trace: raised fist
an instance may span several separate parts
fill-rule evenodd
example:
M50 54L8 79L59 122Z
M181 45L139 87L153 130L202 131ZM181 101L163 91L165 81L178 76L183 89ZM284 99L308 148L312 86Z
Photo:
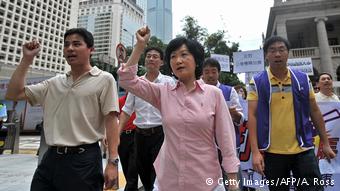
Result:
M144 36L149 33L150 33L150 30L148 26L146 26L142 28L137 31L138 34L143 37Z
M23 47L23 56L26 57L32 57L30 58L37 56L40 51L41 47L39 42L37 41L39 40L34 39L30 42L26 42L22 47Z

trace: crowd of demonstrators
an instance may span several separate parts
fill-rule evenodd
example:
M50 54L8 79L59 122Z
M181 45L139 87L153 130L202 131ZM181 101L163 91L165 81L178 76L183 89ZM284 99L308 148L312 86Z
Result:
M331 75L331 74L324 72L319 75L317 81L317 86L319 90L319 92L315 94L315 98L317 102L338 102L340 101L338 96L334 93L333 88L333 79Z
M197 41L181 37L171 40L166 49L165 56L161 48L146 46L151 34L147 26L136 31L137 42L127 63L122 65L118 72L120 85L128 92L118 100L117 88L115 80L112 75L90 65L90 58L94 48L94 40L92 34L83 28L68 29L64 35L64 56L72 70L66 74L54 77L35 85L24 85L27 71L42 48L36 39L24 44L22 60L11 77L5 99L17 101L26 100L32 105L42 105L44 118L42 126L48 148L34 174L31 185L31 190L100 190L113 188L117 177L119 158L121 162L126 180L125 191L138 191L138 174L146 191L157 190L208 190L219 191L227 189L233 191L242 189L241 178L237 176L241 165L238 156L240 141L240 125L244 123L247 116L252 155L253 169L264 176L270 181L290 177L290 171L295 178L305 178L309 184L296 185L298 190L324 190L321 185L314 184L315 179L322 180L313 148L310 119L318 130L324 154L327 159L335 158L335 154L330 147L325 130L325 124L316 102L339 102L339 98L334 94L332 76L328 73L321 73L317 82L319 92L315 94L307 75L287 67L289 43L286 39L277 36L268 38L264 45L265 58L269 65L268 69L253 77L250 83L248 95L243 85L233 87L222 84L218 81L221 68L219 62L213 58L204 59L204 47ZM103 139L108 149L108 162L103 174L102 153L97 143ZM141 77L137 76L137 63L144 50L146 74ZM174 77L164 75L159 72L164 60ZM269 185L269 190L290 190L288 185ZM219 179L224 175L229 184L221 185ZM247 98L249 106L239 104ZM246 109L248 116L242 114Z
M42 82L35 85L24 85L27 72L34 59L39 53L42 48L37 40L26 43L22 46L23 58L11 77L6 95L6 99L13 100L26 100L32 105L38 104L43 106L44 131L47 143L49 147L33 176L31 187L31 191L48 190L61 190L65 191L78 190L103 190L104 184L106 188L112 188L117 174L118 156L117 149L119 140L118 131L117 115L119 111L118 101L118 97L115 80L112 75L97 68L90 65L90 58L91 54L94 50L94 40L92 34L86 30L81 28L74 28L66 31L64 35L64 56L66 60L71 67L71 71L63 75L59 75ZM109 162L106 166L104 175L101 154L98 141L104 138L105 130L106 132L109 148Z
M298 71L287 68L288 55L290 46L287 40L278 36L274 36L266 40L263 47L265 55L265 59L269 64L269 69L255 76L250 83L248 95L249 104L248 113L248 125L250 137L253 167L255 171L265 176L269 181L273 180L275 181L290 177L291 170L294 178L305 178L309 184L296 185L298 190L323 190L323 186L314 183L314 179L322 180L312 143L312 127L309 123L309 118L311 118L314 125L320 133L320 137L323 144L323 151L327 159L335 158L335 154L330 147L328 139L325 130L325 124L320 111L316 103L313 88L306 74ZM289 190L289 185L269 185L269 190Z
M134 140L135 138L135 131L136 127L133 123L136 117L135 112L130 115L126 114L122 109L125 104L128 93L126 91L126 94L119 98L119 105L121 113L119 114L119 120L120 143L118 149L118 151L126 183L124 191L138 191L138 176L136 156L136 145Z
M125 105L122 109L124 116L130 116L134 111L136 114L136 118L134 121L134 125L136 125L135 135L136 155L138 173L143 184L144 190L148 191L153 189L154 182L156 177L156 173L153 164L163 143L164 137L161 115L159 109L137 96L133 92L128 94ZM174 79L169 76L164 75L160 73L160 68L163 64L164 53L160 48L154 47L147 47L144 52L145 58L145 62L146 74L138 79L141 80L151 82L158 84L175 84ZM123 124L129 117L124 117Z
M217 180L222 175L218 159L215 140L221 149L223 159L222 165L231 180L236 180L239 166L239 161L236 154L235 135L233 123L221 91L216 87L205 84L202 80L198 80L201 75L203 60L204 62L204 49L198 42L182 37L174 39L167 45L165 56L165 61L170 67L172 72L179 81L174 85L170 84L159 84L144 80L137 77L137 63L150 37L150 32L148 28L142 28L136 34L137 42L127 63L122 65L118 72L120 85L128 91L150 103L160 111L162 117L162 121L165 138L161 149L154 164L157 176L155 184L155 189L162 190L224 190L223 186L218 184ZM229 186L230 190L238 189L238 185L234 184ZM207 178L212 178L214 181L210 184L206 183Z

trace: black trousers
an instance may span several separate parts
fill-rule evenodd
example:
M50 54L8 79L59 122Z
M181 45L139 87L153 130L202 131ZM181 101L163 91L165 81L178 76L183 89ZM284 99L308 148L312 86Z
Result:
M153 190L153 186L156 176L155 170L153 164L157 156L162 145L163 144L164 136L163 130L162 130L149 134L144 134L140 132L136 131L135 136L136 151L137 165L138 173L143 184L144 188L145 191L149 191ZM161 125L160 128L162 128Z
M309 150L296 154L285 155L279 154L265 153L264 159L265 167L265 173L267 180L279 183L277 184L270 184L268 188L272 191L289 191L290 184L285 184L290 176L290 171L294 172L293 173L293 177L296 178L295 186L297 191L322 191L324 190L323 186L316 184L315 181L319 183L322 179L318 164L316 157L314 153L314 149L309 149ZM297 185L298 178L300 183L301 184Z
M72 152L64 153L62 154L53 148L49 148L46 153L45 153L41 162L38 166L33 176L33 179L31 185L31 191L73 191L77 190L86 191L102 191L104 182L101 152L98 143L86 146L84 151L80 153Z
M118 151L123 171L126 181L126 185L124 191L138 191L138 176L136 160L136 150L134 142L134 138L135 132L134 130L130 131L123 131L121 135L120 136L120 144L118 148Z

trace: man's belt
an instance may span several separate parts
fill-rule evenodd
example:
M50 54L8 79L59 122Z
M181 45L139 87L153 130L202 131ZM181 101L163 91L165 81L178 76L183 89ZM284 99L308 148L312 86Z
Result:
M150 136L150 135L159 133L163 132L162 126L160 126L162 125L150 128L142 128L136 127L136 132L140 134L147 135L145 136Z
M77 146L51 146L50 149L58 154L64 155L65 154L80 154L86 152L86 150L87 150L94 147L98 147L98 142L94 142L96 143L89 144L85 144Z

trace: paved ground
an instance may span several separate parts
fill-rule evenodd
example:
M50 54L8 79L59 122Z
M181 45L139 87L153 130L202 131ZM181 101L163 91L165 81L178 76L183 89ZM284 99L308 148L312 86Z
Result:
M40 138L39 136L21 136L19 144L19 154L10 154L9 150L2 155L0 155L0 191L30 191L30 183L38 162L37 150L39 146ZM120 189L117 191L123 191L126 183L124 176L122 172L121 166L119 166L119 176L120 182L119 180ZM102 164L106 164L105 158ZM139 191L143 191L142 187ZM139 187L141 184L139 181Z
M35 169L37 165L38 160L38 156L35 155L39 146L40 136L21 136L19 146L19 154L9 154L9 151L5 151L4 155L0 155L0 190L7 191L18 191L16 190L25 191L29 191L30 187L30 183ZM121 166L119 166L120 189L117 191L122 191L125 185L125 179L122 172ZM106 164L106 161L103 160L103 164Z

